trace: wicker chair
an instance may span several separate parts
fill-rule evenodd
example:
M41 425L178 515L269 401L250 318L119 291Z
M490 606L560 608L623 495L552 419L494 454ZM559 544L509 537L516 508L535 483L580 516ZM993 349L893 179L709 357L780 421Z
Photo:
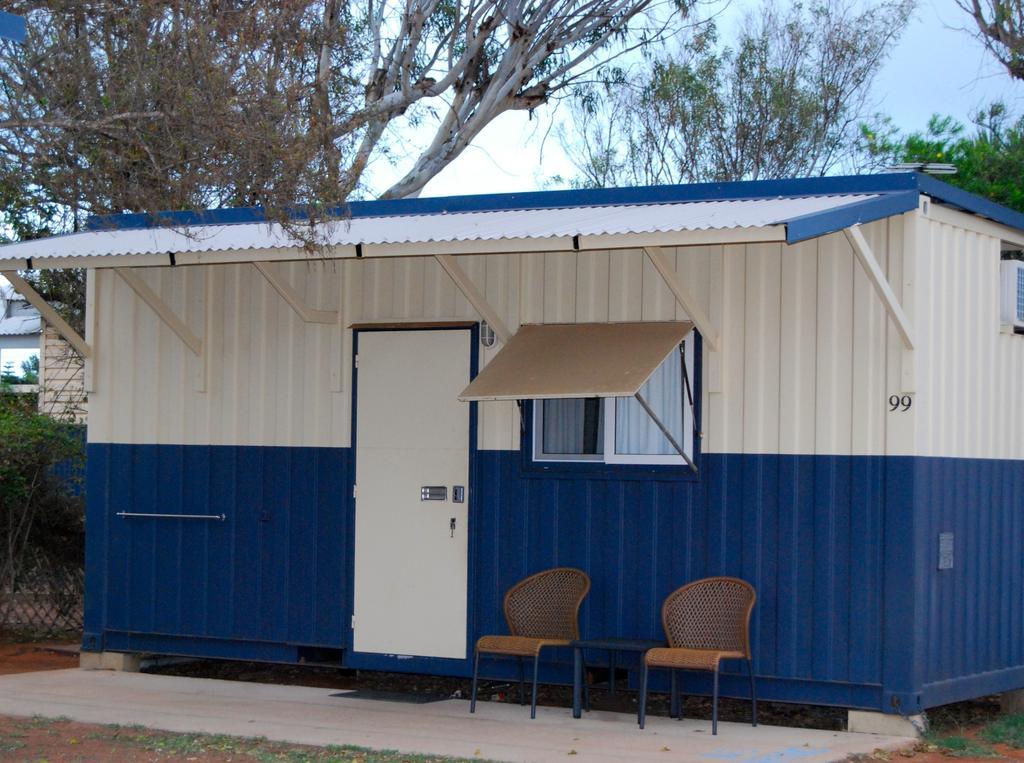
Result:
M470 711L475 713L480 655L484 653L517 657L519 662L520 701L523 702L523 659L533 657L533 678L531 708L531 717L535 719L540 651L546 647L567 646L579 637L578 613L581 603L589 591L591 583L587 574L575 568L555 568L532 575L521 581L507 592L504 599L504 612L511 635L491 635L480 637L475 648Z
M668 596L662 608L662 619L669 647L650 649L645 655L641 686L639 722L641 730L645 723L649 668L666 668L671 670L671 716L682 719L682 711L677 688L676 673L678 669L700 670L713 672L712 732L717 735L719 672L721 661L727 659L746 660L749 675L752 706L752 725L757 726L756 691L749 632L750 617L756 600L756 592L750 584L740 579L729 577L711 577L687 584Z

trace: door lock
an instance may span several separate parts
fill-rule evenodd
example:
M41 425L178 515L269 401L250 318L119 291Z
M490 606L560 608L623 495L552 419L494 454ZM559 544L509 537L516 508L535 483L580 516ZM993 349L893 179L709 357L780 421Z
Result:
M457 521L455 517L451 517L449 525L450 533L450 537L454 539L454 534L456 527Z

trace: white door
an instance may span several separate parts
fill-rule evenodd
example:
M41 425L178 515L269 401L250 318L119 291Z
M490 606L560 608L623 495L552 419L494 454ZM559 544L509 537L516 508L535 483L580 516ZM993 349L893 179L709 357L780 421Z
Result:
M456 398L470 380L470 331L454 330L367 331L359 334L357 372L354 650L366 652L465 659L466 650L468 537L469 405ZM421 500L426 487L444 489L444 500ZM461 500L452 494L461 488Z

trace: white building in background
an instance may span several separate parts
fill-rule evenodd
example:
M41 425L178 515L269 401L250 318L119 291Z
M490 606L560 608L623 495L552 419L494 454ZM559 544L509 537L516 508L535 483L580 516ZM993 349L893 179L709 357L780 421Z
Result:
M16 385L18 391L39 393L39 411L64 419L81 423L85 420L84 361L53 327L48 326L36 308L30 304L7 283L0 286L0 370L9 361L13 363L13 373L21 374L21 363L27 356L25 350L39 355L39 385ZM18 353L7 353L8 349Z
M0 370L6 362L15 362L8 350L31 351L39 352L42 329L42 320L39 312L9 285L4 284L0 286ZM19 352L13 371L20 374L20 362L24 357L24 352Z

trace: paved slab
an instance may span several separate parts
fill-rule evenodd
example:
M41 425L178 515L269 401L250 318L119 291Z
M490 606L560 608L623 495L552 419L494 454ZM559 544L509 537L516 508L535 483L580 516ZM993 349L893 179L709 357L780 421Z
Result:
M896 737L727 723L720 724L718 737L711 736L709 722L649 717L646 731L639 730L632 715L596 711L574 721L568 708L538 708L537 720L530 721L527 707L487 702L479 703L476 715L470 715L464 699L415 704L348 698L339 690L100 671L63 670L0 676L0 715L66 717L82 723L135 724L171 731L227 734L314 745L343 744L421 753L522 762L575 761L699 761L721 763L788 761L811 762L841 760L852 754L904 746L912 740Z

